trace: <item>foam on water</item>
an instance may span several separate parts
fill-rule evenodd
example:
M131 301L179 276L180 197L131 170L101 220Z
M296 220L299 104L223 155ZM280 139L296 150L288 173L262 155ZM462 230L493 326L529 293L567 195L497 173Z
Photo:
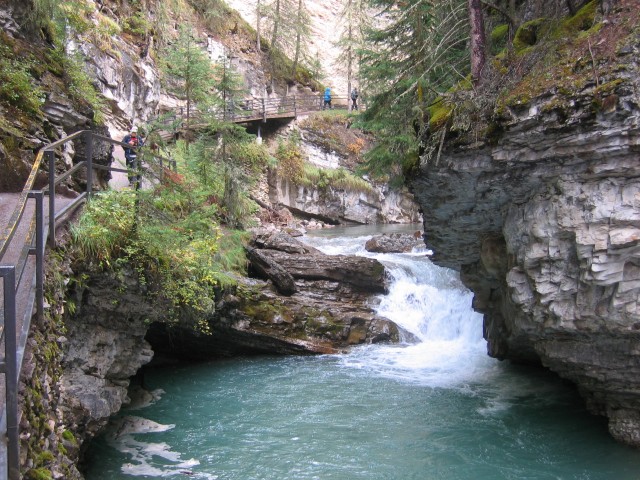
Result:
M121 470L123 474L135 476L169 477L178 474L193 475L191 469L201 463L195 459L182 460L182 453L173 451L166 442L146 442L137 440L134 435L166 432L176 427L172 424L164 425L138 416L123 416L112 421L106 433L105 437L109 445L128 456L130 460L122 465ZM218 477L208 475L204 476L200 475L194 478L214 479ZM160 462L162 467L157 466Z
M461 283L456 272L435 265L430 261L426 251L415 251L410 254L379 254L367 252L363 247L370 236L333 238L319 237L304 238L308 242L328 255L345 254L365 256L375 258L384 264L390 277L389 293L379 296L376 313L393 321L409 333L404 340L411 345L375 346L356 349L349 355L343 357L343 365L354 368L365 369L382 376L433 387L463 387L467 382L490 373L493 363L486 355L486 343L482 337L482 316L471 309L472 294Z

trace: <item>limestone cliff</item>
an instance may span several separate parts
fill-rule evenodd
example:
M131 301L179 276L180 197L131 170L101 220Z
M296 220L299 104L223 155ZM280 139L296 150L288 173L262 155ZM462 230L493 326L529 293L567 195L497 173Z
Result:
M544 89L530 99L503 102L492 137L480 142L451 141L439 157L422 165L411 187L423 209L426 244L435 251L434 262L460 270L463 280L475 293L474 308L484 314L484 332L490 356L528 362L538 362L576 383L592 412L608 416L610 433L619 440L640 447L640 198L640 71L637 61L640 46L637 35L630 35L625 43L618 37L611 43L612 31L631 19L637 30L638 18L626 2L621 2L617 15L610 16L590 45L614 43L604 70L598 56L592 53L593 67L599 69L599 76L586 75L571 93L559 87ZM574 59L574 72L579 69L580 59Z

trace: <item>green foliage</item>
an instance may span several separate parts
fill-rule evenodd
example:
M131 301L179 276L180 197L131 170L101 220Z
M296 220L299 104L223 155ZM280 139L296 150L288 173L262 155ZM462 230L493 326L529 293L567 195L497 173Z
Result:
M35 465L40 466L42 466L49 462L53 461L55 458L52 452L48 451L43 451L38 454L34 460Z
M304 166L304 175L298 183L310 187L316 187L322 189L330 188L355 192L360 192L369 194L374 192L373 187L366 181L362 178L355 175L343 168L333 169L325 169L306 163Z
M126 32L138 36L142 37L146 37L152 27L151 23L147 17L146 13L143 10L139 10L129 17L124 19L122 29Z
M134 216L133 207L135 199L131 192L106 191L95 197L85 206L83 213L79 219L71 228L72 237L77 248L82 257L98 261L99 265L104 268L110 267L114 259L120 256L129 239L130 234L134 224Z
M193 107L197 104L205 104L211 99L214 86L214 72L208 56L198 43L196 38L188 26L181 25L178 39L165 50L161 63L163 73L173 81L167 83L167 87L174 93L187 101L187 118L191 116Z
M369 0L369 7L378 10L387 20L381 28L369 30L367 34L367 47L361 50L361 91L367 92L367 109L355 124L372 133L379 143L366 154L368 172L375 176L392 178L401 174L401 165L405 158L414 158L419 147L419 142L427 128L428 109L435 99L464 77L469 70L469 56L466 48L468 39L468 23L466 2L459 0L451 0L436 4L428 0L410 0L400 8L383 0Z
M73 0L34 0L29 19L30 27L45 32L53 44L52 48L44 52L44 65L55 75L66 77L65 82L73 99L80 104L88 104L93 111L95 122L100 123L104 121L103 110L105 101L84 69L84 60L79 52L66 54L66 38L70 30L79 35L90 35L95 43L102 49L110 50L113 37L120 32L120 28L116 22L105 15L97 14L98 21L96 26L89 18L95 10L94 5L84 0L77 1ZM37 112L44 96L40 88L32 85L26 75L29 71L38 73L37 77L44 71L42 59L33 61L23 55L15 65L4 63L0 64L0 91L5 89L13 91L13 98L21 104L20 108L31 113ZM5 61L7 52L1 51L0 62Z
M506 45L508 40L509 28L509 24L500 24L495 27L490 34L491 46L491 52L496 53L503 49Z
M78 257L98 267L115 269L127 265L139 273L140 281L149 284L153 292L170 305L169 318L183 318L186 311L199 317L194 326L204 332L208 332L208 323L202 319L215 310L215 298L221 288L234 283L233 276L246 270L243 244L247 241L247 235L232 228L246 226L255 212L255 203L249 198L248 189L261 173L270 158L264 147L255 144L255 138L234 124L212 122L187 148L184 142L178 142L171 156L178 161L180 174L168 172L161 183L153 189L137 191L105 192L95 196L72 231ZM146 162L153 169L151 158Z
M83 68L84 62L80 53L66 57L64 63L66 67L64 71L69 80L69 91L75 100L80 103L85 102L90 106L93 112L93 118L96 123L104 123L104 111L106 104L103 96L100 94L89 76Z
M500 24L495 27L491 32L490 37L493 43L500 43L506 40L508 34L509 28L509 24Z
M17 58L10 47L0 42L0 101L17 108L27 113L36 114L40 112L40 108L44 100L44 93L40 87L35 85L34 78L30 70L33 66L33 60L22 58Z
M279 142L275 156L278 162L277 170L280 176L289 180L295 183L299 183L303 180L305 172L304 166L305 162L302 153L298 144L295 140L290 139L288 140Z
M39 468L31 469L26 472L25 477L26 480L52 480L53 478L52 472L49 469L42 467Z

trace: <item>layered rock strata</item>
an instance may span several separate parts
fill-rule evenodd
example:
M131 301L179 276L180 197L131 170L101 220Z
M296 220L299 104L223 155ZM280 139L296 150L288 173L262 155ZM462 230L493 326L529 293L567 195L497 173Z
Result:
M384 267L376 260L352 256L330 256L304 244L285 234L277 233L265 233L255 237L247 255L255 278L241 281L235 292L228 291L221 298L208 321L208 331L204 333L190 328L160 324L153 325L147 337L156 352L192 359L206 359L236 355L259 354L304 354L335 353L352 345L387 341L398 342L400 335L399 329L392 321L376 315L371 305L372 295L385 292L387 279Z
M463 281L475 292L474 307L484 314L484 333L491 357L541 363L576 384L593 412L608 416L611 435L624 442L640 447L640 161L640 86L637 65L627 56L630 66L605 96L599 96L595 83L570 100L554 94L545 95L525 106L509 108L497 143L445 149L437 164L424 165L411 187L423 209L426 243L434 252L434 262L460 270ZM635 47L620 51L622 57L638 51Z

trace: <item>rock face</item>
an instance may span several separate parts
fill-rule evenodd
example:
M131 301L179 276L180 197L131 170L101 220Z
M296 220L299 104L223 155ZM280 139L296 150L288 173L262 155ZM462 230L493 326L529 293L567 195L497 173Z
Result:
M418 207L408 191L394 191L385 186L374 187L372 192L351 191L346 189L310 187L297 185L283 178L273 176L270 180L270 199L273 205L285 206L297 216L316 219L332 224L418 223L421 217Z
M66 320L67 335L66 351L63 363L62 387L64 416L69 428L83 439L90 439L105 425L110 415L118 412L122 405L128 402L127 391L129 381L143 365L151 360L153 352L144 338L150 320L157 319L162 309L147 297L138 284L135 275L116 276L113 272L89 276L86 284L75 289L72 294L77 306L76 313Z
M203 333L190 328L176 327L169 328L163 324L154 324L147 337L156 352L167 353L193 359L203 359L244 354L303 354L334 353L355 344L399 341L399 328L392 322L374 314L370 304L372 295L386 291L386 275L383 265L372 259L350 256L329 256L303 244L285 234L263 234L256 237L250 250L249 258L254 272L259 278L242 282L237 291L225 293L216 307L216 311L208 320L208 332ZM293 279L293 288L286 279L283 287L282 277Z
M497 358L540 363L577 384L592 412L608 416L611 435L624 442L640 447L640 174L638 151L640 144L640 108L638 66L628 58L630 67L615 88L601 100L607 109L594 109L594 84L560 110L553 107L560 104L556 95L545 95L526 106L509 110L503 133L494 145L474 145L445 151L438 165L424 165L411 187L423 209L427 245L434 250L434 262L460 270L463 281L475 292L474 307L484 314L484 332L490 355ZM625 51L638 52L636 46Z
M327 182L327 184L301 185L281 177L275 169L268 176L268 196L271 204L285 207L298 217L318 220L331 224L419 223L422 218L418 206L407 188L393 189L387 184L379 184L368 182L370 188L360 189ZM299 123L295 122L289 129L300 136L299 147L304 158L312 165L326 171L335 171L339 169L346 171L354 171L363 160L360 153L371 140L340 122L322 121L322 117L311 117Z

